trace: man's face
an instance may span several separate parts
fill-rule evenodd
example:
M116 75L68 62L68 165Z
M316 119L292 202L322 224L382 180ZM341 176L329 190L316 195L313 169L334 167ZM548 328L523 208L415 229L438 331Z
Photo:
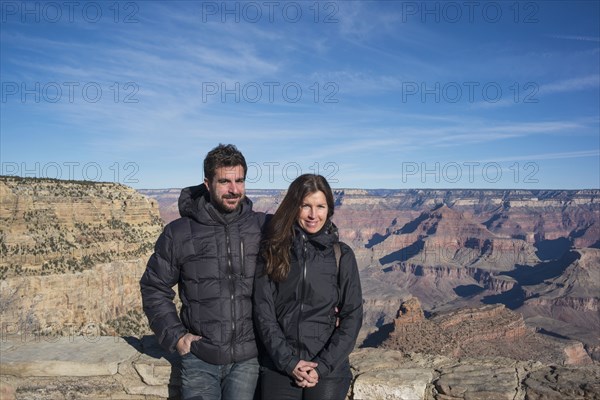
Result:
M211 182L206 177L204 182L210 193L211 203L222 212L229 213L234 211L240 206L245 194L245 181L244 170L242 165L231 167L220 167L215 170L215 174Z

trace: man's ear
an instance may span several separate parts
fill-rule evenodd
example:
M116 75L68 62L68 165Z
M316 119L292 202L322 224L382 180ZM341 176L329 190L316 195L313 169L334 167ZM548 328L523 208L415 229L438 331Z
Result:
M210 193L210 181L205 176L204 180L204 184L206 187L209 193Z

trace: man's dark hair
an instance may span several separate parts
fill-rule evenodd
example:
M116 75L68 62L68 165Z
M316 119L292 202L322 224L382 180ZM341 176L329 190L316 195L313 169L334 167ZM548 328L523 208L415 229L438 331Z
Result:
M208 152L204 160L204 176L211 182L216 173L216 168L227 167L234 167L240 165L243 167L245 178L247 171L247 165L243 154L237 149L235 145L229 144L228 145L220 144L216 147Z

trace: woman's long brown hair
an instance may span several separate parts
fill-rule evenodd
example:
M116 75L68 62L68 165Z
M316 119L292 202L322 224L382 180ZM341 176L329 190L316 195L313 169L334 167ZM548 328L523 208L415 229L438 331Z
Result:
M286 279L290 269L290 253L294 231L293 226L297 220L301 206L305 197L310 194L320 191L325 195L328 208L328 220L334 213L334 201L332 191L326 179L322 175L304 174L295 179L291 184L284 198L268 225L261 247L261 253L266 265L266 272L273 281L280 282Z

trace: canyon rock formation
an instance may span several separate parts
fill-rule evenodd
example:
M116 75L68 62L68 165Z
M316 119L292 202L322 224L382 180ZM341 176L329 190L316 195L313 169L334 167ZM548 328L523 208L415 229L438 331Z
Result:
M98 183L10 177L0 177L0 314L2 318L2 335L25 332L32 335L61 333L65 335L122 331L138 332L145 324L145 318L141 318L141 302L139 294L139 280L157 237L162 229L157 203L130 188L115 183Z
M556 338L540 334L533 328L527 326L521 314L511 311L501 304L481 306L476 308L463 308L456 311L443 312L426 318L418 300L413 297L402 303L392 331L382 347L401 351L405 353L413 352L443 356L481 358L499 356L522 361L534 360L550 364L557 363L564 365L589 365L594 362L584 349L581 342Z

